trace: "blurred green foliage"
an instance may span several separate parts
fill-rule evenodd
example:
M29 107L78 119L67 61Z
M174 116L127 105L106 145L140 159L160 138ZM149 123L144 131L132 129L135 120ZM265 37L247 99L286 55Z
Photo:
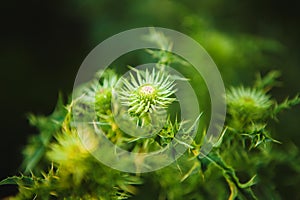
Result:
M224 1L219 0L205 1L170 1L166 0L126 1L110 1L104 0L99 2L91 1L65 1L49 3L45 5L48 14L52 12L57 13L57 18L42 22L51 28L43 30L45 35L49 30L52 35L56 35L56 26L62 18L67 19L68 23L78 23L80 29L72 29L73 33L64 33L62 39L56 39L62 42L70 40L69 49L63 48L59 52L63 52L64 57L52 57L51 52L46 55L39 53L41 49L52 48L54 52L61 47L52 47L50 43L40 46L45 42L29 30L27 34L31 34L34 39L26 40L21 48L16 44L20 39L12 43L4 45L12 48L11 54L5 53L2 60L6 66L17 65L19 73L15 75L17 80L24 76L23 82L6 91L7 96L14 95L18 91L17 98L7 98L6 104L13 105L15 109L7 111L9 117L21 114L14 110L25 112L24 105L28 106L26 111L30 111L29 102L39 103L48 108L47 113L53 104L56 92L59 87L71 92L76 65L79 66L83 58L91 48L106 38L123 30L143 26L160 26L177 30L189 35L199 42L212 56L220 70L227 87L243 84L248 89L254 74L260 72L264 74L272 69L280 70L283 75L280 79L285 84L273 89L273 94L282 104L274 105L273 114L277 114L277 110L289 107L295 101L284 101L285 97L297 93L300 89L298 82L300 71L298 57L300 51L298 47L299 42L296 13L298 6L296 2L282 3L267 1L249 1L241 2L236 0ZM196 164L186 167L184 174L194 174L200 168L207 173L210 178L205 180L206 188L201 188L190 198L198 198L198 195L213 195L218 191L215 197L229 196L228 187L221 174L230 174L231 178L226 179L234 196L240 188L233 175L230 168L222 162L229 162L237 172L238 176L244 182L251 180L252 175L258 173L257 186L253 186L255 193L263 199L272 197L277 198L299 198L300 194L297 188L300 179L299 174L299 156L298 151L299 141L299 106L289 112L276 116L282 123L268 122L268 134L272 131L272 138L279 140L281 144L272 145L271 152L263 150L263 157L255 151L251 150L252 161L244 161L250 155L242 151L236 151L238 144L233 145L227 141L234 151L223 151L223 160L218 159L219 152L210 156L204 163L215 163L215 167L200 166ZM39 174L40 170L46 170L43 164L46 160L40 160L51 139L62 121L67 110L61 109L58 118L55 113L51 118L33 116L29 118L31 123L39 128L40 135L32 138L24 151L24 155L32 155L32 160L23 166ZM178 181L170 181L178 166L173 166L174 173L171 168L157 172L156 178L147 182L146 186L142 186L138 197L150 195L150 199L157 198L154 194L160 193L162 199L170 194L169 199L192 193L191 185L195 185L204 180L203 175L188 176L189 182L184 181L183 177L176 177ZM253 127L248 124L247 133L252 137L254 132L260 135L265 133L265 124ZM36 64L41 73L48 75L36 77L36 81L31 83L28 77L32 75L37 69L31 68L32 63ZM121 63L133 65L144 63L143 55L134 60L130 56ZM27 89L36 87L38 81L42 83L43 79L48 80L49 84L35 90ZM271 84L264 78L267 83L261 83L261 88L255 83L254 90L264 88ZM32 16L34 24L30 29L35 30L36 22L40 15ZM193 78L193 85L200 83L202 77ZM26 8L34 10L34 3L26 3ZM80 41L73 39L69 36L81 34ZM47 77L53 66L58 66L56 71ZM65 30L61 27L69 27L62 23L57 30ZM25 83L24 90L20 90L19 85ZM57 173L50 167L49 174ZM19 177L11 180L20 183ZM39 69L43 64L49 68ZM48 99L52 99L52 105L48 104ZM258 185L265 185L264 190ZM20 30L11 29L16 33ZM37 8L41 13L43 8ZM16 101L22 98L24 102ZM40 150L35 152L34 147ZM252 162L257 164L254 168ZM110 172L113 177L115 172ZM44 62L49 59L49 63ZM250 145L245 141L245 145ZM259 162L263 159L264 163Z
M78 99L74 99L64 108L61 98L53 114L47 118L30 116L31 123L39 128L40 134L32 137L24 152L24 159L25 175L10 177L1 181L0 185L15 184L19 186L19 193L10 199L50 199L54 197L62 199L110 199L147 198L149 190L142 187L153 188L151 198L160 199L247 199L281 199L280 193L276 191L276 183L269 182L274 176L259 172L268 168L271 162L278 162L273 165L294 163L293 170L300 172L299 159L290 160L289 156L284 156L281 160L276 157L281 151L275 149L271 143L281 143L271 137L268 125L271 119L275 119L279 112L300 103L300 98L297 96L291 100L287 99L280 104L267 93L275 85L278 72L274 71L262 78L258 77L253 87L232 87L227 93L227 101L228 109L225 127L217 142L210 144L214 147L208 155L202 155L201 150L206 128L205 118L197 131L198 135L189 145L183 142L178 134L185 121L172 121L169 114L167 121L158 134L152 137L132 137L122 130L114 117L113 106L116 110L117 103L110 103L118 75L108 69L102 78L97 77L89 83L77 89L83 93ZM129 102L135 89L133 85L141 84L136 89L136 95L142 94L141 103L138 96L133 99L134 104L128 104L128 119L121 119L126 121L137 117L138 121L153 118L148 108L152 108L151 113L160 112L156 108L156 98L161 98L161 94L169 94L159 101L159 106L172 103L168 97L176 90L172 87L158 87L165 84L172 85L169 79L163 79L166 72L164 68L174 65L174 61L189 66L183 61L179 62L179 58L170 54L147 51L157 59L157 67L160 72L135 69L137 76L137 80L131 75L131 80L124 80L127 90L122 90L122 96L121 101ZM100 128L111 142L131 152L147 153L157 150L166 149L167 156L174 156L174 145L183 145L188 146L187 151L172 164L162 169L152 172L141 174L139 170L141 166L147 165L147 158L133 160L136 167L136 173L121 172L103 165L91 153L99 151L105 151L102 146L98 149L98 139L92 132L97 132ZM94 130L84 129L84 140L74 124L74 113L85 116L94 123ZM179 135L189 135L195 127L195 123L188 129L182 128ZM140 90L146 86L151 88L151 95L147 96L145 92ZM89 109L95 107L96 116L89 116ZM195 81L196 86L195 91L201 91L204 87ZM152 123L137 123L142 129L146 125L152 125ZM165 44L163 35L157 39ZM145 111L137 116L141 108ZM132 116L132 109L138 109ZM200 115L196 121L203 121ZM122 112L122 108L118 108L116 112ZM261 184L265 181L269 181L267 185ZM147 100L148 104L142 103ZM289 147L290 152L294 149ZM206 97L202 96L201 101Z

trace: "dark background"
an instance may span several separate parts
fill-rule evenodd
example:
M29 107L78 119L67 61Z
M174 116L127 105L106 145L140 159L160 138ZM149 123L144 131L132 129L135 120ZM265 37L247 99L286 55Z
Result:
M244 33L276 40L284 46L284 51L274 57L276 64L271 63L251 69L249 73L243 74L237 72L237 79L248 80L254 76L251 72L266 71L273 68L282 70L283 75L281 79L284 83L283 87L279 88L274 91L275 96L279 99L290 94L294 95L300 91L299 77L300 73L300 45L300 1L290 1L252 0L242 1L234 0L222 1L218 0L206 1L179 1L175 3L170 1L139 1L135 0L129 1L73 1L69 0L65 1L54 0L50 1L1 1L0 18L1 22L0 41L1 91L1 110L0 179L19 173L19 167L22 160L21 151L25 144L29 135L36 133L35 129L29 126L26 116L28 112L47 115L51 113L56 103L59 91L63 92L66 96L72 92L72 88L76 73L85 56L98 44L109 36L131 28L149 26L160 26L185 32L181 25L181 19L186 15L197 15L202 16L213 24L217 29L230 34ZM298 124L300 120L300 108L298 107L280 116L281 124L273 126L284 134L280 139L294 141L299 147L300 143L300 129ZM13 193L16 188L9 186L0 186L1 195ZM210 52L213 58L215 52Z

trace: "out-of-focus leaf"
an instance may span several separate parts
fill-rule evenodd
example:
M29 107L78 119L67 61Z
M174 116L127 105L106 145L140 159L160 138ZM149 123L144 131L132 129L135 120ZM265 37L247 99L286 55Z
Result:
M54 111L49 117L41 116L35 116L30 114L28 118L31 125L35 126L40 131L39 135L32 136L27 146L23 152L24 156L24 160L22 164L22 168L24 168L26 174L27 173L34 169L34 168L43 156L47 147L53 136L53 134L59 130L67 112L64 106L63 99L61 94L59 94L58 102Z
M0 185L17 185L28 186L28 187L33 185L34 183L34 182L33 178L26 176L17 177L19 176L12 176L14 177L9 177L5 179L0 182Z
M286 109L288 109L300 103L300 99L299 95L297 95L292 99L288 99L288 98L283 101L282 103L278 104L276 104L274 109L272 117L276 119L276 115L280 112Z
M278 71L275 70L270 72L262 78L260 74L257 75L256 80L254 84L254 87L258 89L263 89L261 90L269 91L271 88L280 84L276 79L280 77L281 73Z
M226 164L218 153L214 152L209 153L211 154L206 155L206 157L200 160L202 161L203 160L207 162L208 160L211 164L212 163L222 170L224 178L227 181L231 191L231 195L230 195L229 199L233 199L238 195L241 193L236 192L240 190L244 193L250 196L255 199L256 198L252 191L250 187L256 183L256 175L253 176L249 181L245 183L241 183L239 179L236 174L234 169Z

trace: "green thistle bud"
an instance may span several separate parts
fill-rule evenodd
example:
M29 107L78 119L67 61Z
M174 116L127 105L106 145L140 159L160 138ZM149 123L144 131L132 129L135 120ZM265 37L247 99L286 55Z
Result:
M145 71L139 70L134 69L136 76L135 78L132 73L129 73L130 77L129 81L124 78L121 80L123 84L119 93L120 97L121 104L128 107L128 111L131 116L142 117L146 116L151 113L159 111L168 107L176 98L170 97L177 91L174 88L175 85L173 79L172 81L169 74L168 76L161 72L156 72L154 68L151 73L146 69Z
M80 93L84 93L84 94L77 103L78 105L74 111L82 114L86 116L88 112L89 113L95 111L97 116L101 116L108 115L111 111L111 107L112 89L116 83L118 79L118 78L114 71L110 70L105 70L107 71L99 71L95 78L92 81L87 83L86 87L83 88L82 91L79 90Z
M227 95L228 111L231 116L236 119L242 120L246 122L252 122L258 120L264 119L266 117L270 114L270 109L273 103L268 95L266 95L264 91L250 88L238 87L240 88L231 88Z

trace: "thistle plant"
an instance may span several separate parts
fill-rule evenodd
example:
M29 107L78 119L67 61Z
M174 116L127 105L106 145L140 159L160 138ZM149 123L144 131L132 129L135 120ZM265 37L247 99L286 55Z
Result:
M196 130L197 136L188 144L181 141L178 132L187 137L196 126L192 126L188 129L181 129L186 122L172 117L168 111L165 121L156 134L149 137L134 137L124 131L114 116L114 112L120 112L125 108L126 115L124 115L126 124L134 119L137 123L132 126L128 129L133 131L135 127L144 128L152 124L153 117L170 107L176 100L176 91L175 78L166 72L165 67L170 67L174 63L187 66L185 62L180 62L178 57L159 51L150 50L150 54L158 59L156 68L143 70L130 68L134 73L129 73L128 80L111 70L101 71L102 79L97 74L95 79L78 89L83 95L64 104L61 97L53 114L47 117L30 115L29 119L31 124L37 127L40 133L31 138L23 153L24 157L23 170L22 175L10 177L0 182L0 185L7 184L13 184L18 185L19 193L10 199L149 199L273 199L281 199L273 181L275 175L269 172L276 166L285 164L300 174L300 162L296 147L291 143L290 148L285 151L281 149L278 141L273 138L275 134L271 131L270 120L277 120L277 115L282 111L300 103L300 98L296 96L279 103L270 93L272 87L276 85L279 72L273 71L263 77L258 77L253 86L229 87L226 97L228 104L226 123L223 131L209 154L203 157L200 153L206 131L206 126L200 127ZM170 165L159 170L144 174L121 172L106 166L97 160L92 154L98 147L98 141L94 134L94 130L85 132L86 137L84 141L79 137L78 130L74 123L74 114L87 116L96 130L101 129L106 138L119 147L133 153L144 153L153 152L169 146L171 156L176 154L174 146L181 144L188 148L183 155ZM172 45L162 34L155 34L156 42L160 42L159 37L163 37L161 45L170 49ZM122 108L115 104L114 97L118 99ZM146 161L142 159L133 164L142 164ZM162 68L158 68L163 63L168 65ZM204 89L198 86L196 92ZM96 115L89 115L92 110Z
M252 148L270 141L280 143L280 142L272 138L267 128L268 121L271 119L276 119L276 115L278 114L278 108L288 108L292 105L295 105L299 103L299 97L297 96L291 100L287 100L281 103L278 103L273 99L267 93L274 85L279 74L279 71L273 71L268 74L263 79L259 77L256 81L255 86L252 88L248 87L246 88L242 86L236 88L232 87L227 94L228 114L230 118L228 121L228 126L229 130L239 134L242 138L243 144L246 144L245 140L250 139L251 141L249 147Z

